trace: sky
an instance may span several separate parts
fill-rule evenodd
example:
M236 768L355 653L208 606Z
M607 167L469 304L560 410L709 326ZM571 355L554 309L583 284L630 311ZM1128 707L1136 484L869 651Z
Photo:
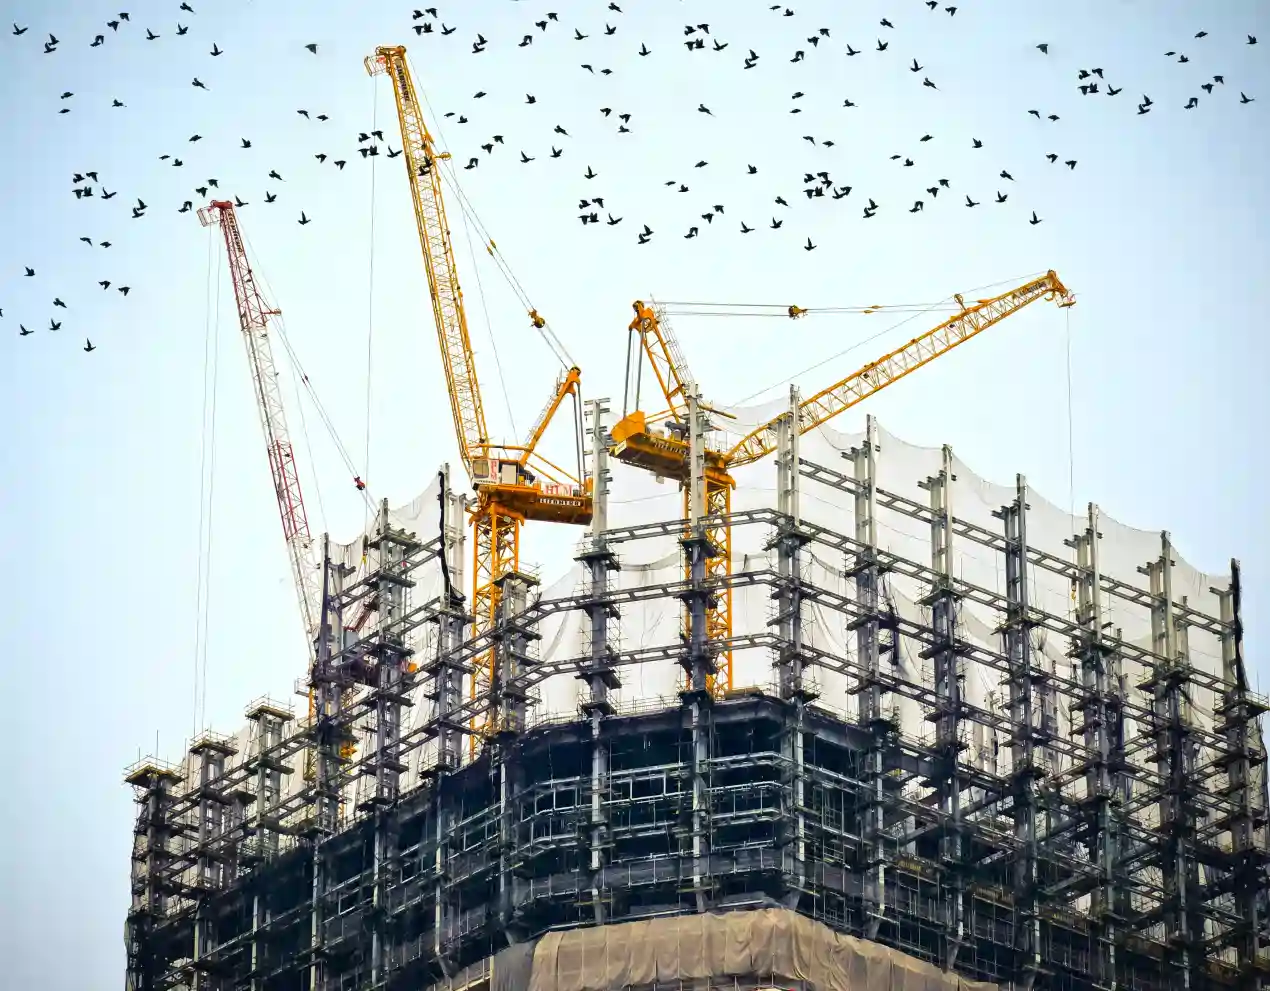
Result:
M1257 2L963 0L954 16L915 0L796 1L791 18L755 0L607 0L439 1L437 29L416 36L410 5L252 0L137 1L115 32L113 10L85 0L4 0L0 19L30 30L0 38L0 412L10 426L0 452L0 564L9 630L0 673L16 748L0 770L0 966L17 987L114 989L122 980L133 808L122 769L145 752L177 759L196 727L237 728L247 702L263 694L289 699L305 665L302 633L218 232L198 224L204 180L248 203L238 213L258 275L284 318L275 339L312 529L348 540L365 520L353 474L393 505L412 499L457 452L405 177L390 88L361 65L376 44L406 44L440 146L453 153L458 185L519 284L583 371L584 392L620 403L632 299L838 307L935 301L1055 270L1079 300L1069 311L1038 303L867 403L888 431L916 444L948 444L983 477L1009 483L1017 472L1059 506L1090 503L1130 526L1169 530L1183 558L1218 575L1242 560L1248 662L1263 685L1270 610L1270 529L1256 499L1267 478L1255 455L1270 408L1262 380L1270 359L1264 331L1270 92L1270 14ZM720 403L823 386L915 334L882 315L815 314L797 323L682 317L674 328L705 395ZM509 437L526 431L561 368L453 199L451 225L490 426ZM564 565L566 541L530 530L526 551L548 571ZM801 176L823 170L850 195L807 200ZM379 157L358 155L359 133L384 130ZM705 50L688 51L684 25L710 24ZM1081 96L1077 72L1103 68L1099 94ZM580 224L578 201L599 195L599 224ZM76 199L74 175L97 171L93 198ZM296 386L301 368L325 414ZM859 430L863 407L835 425Z

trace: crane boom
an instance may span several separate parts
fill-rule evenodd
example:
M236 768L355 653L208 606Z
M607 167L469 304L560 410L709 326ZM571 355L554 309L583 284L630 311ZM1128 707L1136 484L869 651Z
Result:
M686 417L686 392L691 380L691 372L665 315L655 304L651 305L637 300L633 305L635 315L627 329L631 332L639 333L644 351L664 397L669 417L681 420ZM636 373L634 402L638 407L638 373ZM628 367L628 391L631 384L631 375Z
M226 247L240 325L247 351L254 391L265 439L272 480L305 629L311 659L317 632L320 590L312 535L309 527L268 331L268 319L281 313L265 300L250 266L233 204L229 201L214 201L198 213L204 227L219 223Z
M520 533L527 520L586 525L593 515L592 485L582 460L579 369L568 368L523 446L493 443L488 434L444 205L439 162L450 156L437 150L424 120L403 46L380 46L364 62L369 75L387 74L393 84L417 227L424 257L456 431L462 457L478 499L470 517L475 532L471 608L474 634L481 634L496 624L504 577L520 570ZM573 397L577 473L572 475L539 456L532 467L536 447L566 396ZM476 659L468 686L473 699L494 682L495 654L491 649ZM498 728L493 710L473 722L472 746L478 735L490 735ZM532 308L528 313L534 327L543 330L546 321ZM552 479L538 479L536 468Z
M1051 298L1064 307L1073 305L1074 299L1053 271L998 296L967 305L960 295L955 296L960 311L936 327L799 404L799 434L807 432L947 352L1038 299ZM732 590L726 579L732 568L730 528L732 468L757 461L775 449L778 418L763 424L727 449L705 448L702 481L706 519L705 535L716 552L706 560L705 579L720 583L714 602L705 612L706 637L721 640L732 636ZM628 410L611 431L613 456L621 461L679 482L684 490L685 520L691 515L690 443L683 422L656 425L659 416L648 417L641 409ZM659 326L663 315L639 301L635 303L636 318L628 329L640 332L644 349L675 419L675 403L688 379L674 338ZM707 677L707 686L715 692L733 689L731 652L724 650L718 655L718 677ZM787 316L797 319L807 311L791 305Z
M1072 297L1053 270L1002 295L966 306L960 294L956 298L962 310L939 325L800 403L800 432L807 432L946 353L1038 299L1056 299L1062 307L1073 305ZM778 417L761 425L741 439L723 457L729 468L744 465L760 459L776 449Z
M450 154L438 152L423 116L413 82L405 63L405 47L384 47L365 60L368 72L386 72L392 81L409 176L412 198L447 382L450 388L451 407L461 457L470 474L473 460L485 453L489 437L443 198L438 160L448 159Z

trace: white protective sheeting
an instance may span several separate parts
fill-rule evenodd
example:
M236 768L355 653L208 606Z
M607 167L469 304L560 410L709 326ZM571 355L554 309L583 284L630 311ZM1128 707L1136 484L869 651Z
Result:
M682 518L683 500L676 485L614 463L608 519L612 528ZM877 428L877 486L925 504L929 496L918 484L942 470L942 450L911 445ZM678 530L669 526L665 534L616 545L622 569L611 576L614 587L633 588L680 580L684 572ZM1146 590L1147 578L1137 569L1161 556L1161 534L1132 528L1101 515L1099 552L1101 573ZM680 630L680 603L674 598L623 604L614 639L619 649L675 644ZM1003 529L993 513L1015 500L1015 486L990 482L953 457L952 514L998 534ZM623 667L621 688L610 696L620 710L674 705L683 674L672 661ZM1063 543L1088 526L1083 513L1076 518L1032 490L1028 495L1027 543L1068 561L1074 553ZM802 519L850 537L856 533L852 493L803 478L801 484ZM877 513L878 548L925 565L930 565L930 525L879 505ZM1004 562L999 552L958 537L952 550L956 578L1004 595ZM586 618L578 611L562 611L542 621L537 648L544 658L582 657L588 651ZM864 443L864 433L846 433L824 426L801 437L800 458L851 476L853 466L842 455ZM1228 587L1228 576L1210 577L1173 553L1173 598L1215 618L1221 609L1211 586ZM805 608L805 637L811 647L847 658L856 645L842 614L813 602ZM776 506L776 465L771 457L735 471L734 511ZM582 685L572 674L549 677L542 685L529 723L576 718ZM436 538L440 523L440 479L410 502L389 512L392 523L426 541ZM851 580L844 576L845 556L815 544L804 554L805 581L851 596ZM765 632L771 613L770 589L762 585L735 590L733 627L736 634ZM1066 578L1032 567L1029 588L1033 606L1061 616L1073 615L1073 590ZM1145 607L1103 595L1104 619L1136 645L1150 646L1150 613ZM774 551L764 550L769 528L750 525L733 529L733 570L775 568ZM929 624L929 609L919 603L928 590L909 578L891 572L884 581L883 595L905 619ZM963 603L958 618L961 636L993 651L1001 650L997 613L972 603ZM972 705L999 710L1005 698L998 673L967 660L964 692ZM763 687L773 683L770 651L754 650L734 654L734 685ZM534 593L548 599L576 594L585 588L583 569L575 562L558 561ZM815 672L822 693L817 705L846 715L856 712L845 677L831 672ZM969 756L985 767L1006 773L1010 750L988 730L976 729ZM376 552L361 535L331 548L331 555L361 577L377 566ZM1077 677L1064 640L1035 631L1036 656L1061 677ZM1189 633L1190 661L1201 669L1220 675L1220 649L1212 635L1193 629ZM414 608L440 595L443 581L438 566L416 569L406 608ZM785 403L729 411L728 434L734 437L782 412ZM897 662L904 677L931 684L930 662L921 660L917 645L905 642ZM905 733L918 737L931 731L915 701L896 699ZM431 704L421 688L403 721L406 730L429 719ZM432 656L434 626L425 622L412 635L416 660ZM411 787L434 753L430 747L414 753L404 785ZM1197 690L1190 701L1197 715L1211 724L1214 699ZM253 750L247 728L236 733L239 761ZM1123 672L1131 693L1143 674L1127 661ZM1067 736L1073 720L1059 707L1059 734ZM289 793L302 786L302 775L293 772L283 787ZM542 526L532 525L524 537L531 548ZM710 446L724 446L729 438L715 434ZM469 563L463 574L464 593L470 591ZM469 529L465 557L472 555Z

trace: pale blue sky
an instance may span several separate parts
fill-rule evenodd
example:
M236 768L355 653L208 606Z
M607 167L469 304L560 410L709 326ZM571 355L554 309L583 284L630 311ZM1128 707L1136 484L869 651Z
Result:
M411 498L455 450L402 163L356 155L357 134L378 124L400 148L387 84L367 79L360 61L376 44L403 43L433 107L470 117L440 121L445 148L483 160L460 181L521 283L583 368L587 394L619 397L630 300L651 292L666 299L835 306L931 300L1054 267L1080 299L1070 314L1074 469L1069 472L1065 316L1040 304L868 404L889 431L918 444L948 443L983 476L1008 482L1017 471L1056 503L1095 501L1125 524L1169 530L1188 561L1220 573L1233 554L1245 562L1248 660L1262 669L1270 562L1258 445L1267 422L1265 308L1270 17L1256 0L1205 3L1176 0L964 0L953 18L916 0L799 1L786 19L759 0L626 0L619 15L602 0L478 0L438 5L455 34L415 37L408 5L239 0L135 3L117 34L103 25L113 11L81 1L5 0L0 20L31 27L25 36L0 35L0 351L3 491L0 551L9 628L2 675L12 742L0 815L0 968L15 986L67 989L119 987L132 808L120 771L141 749L176 756L193 726L205 326L215 324L216 421L205 721L232 730L251 697L287 694L305 664L300 628L219 245L178 205L208 176L250 203L240 218L306 372L377 496ZM680 320L675 327L707 394L720 402L752 395L878 331L877 317L822 318L798 323ZM506 285L484 257L475 271L456 204L450 210L491 423L524 430L546 395L555 367ZM347 537L361 524L361 505L312 408L303 406L311 450L293 403L313 526ZM912 325L799 379L814 388L908 337ZM823 169L854 191L845 200L804 200L801 175ZM118 199L76 202L70 177L91 168ZM576 202L599 193L621 225L582 227ZM1081 97L1075 73L1096 66L1123 94ZM726 51L687 52L686 23L708 22ZM365 466L368 334L373 302L370 467ZM549 566L562 543L532 533L530 555ZM628 136L598 111L633 114ZM952 188L934 200L919 191L942 176ZM349 160L343 173L312 158L319 151ZM561 15L545 34L531 25L551 7ZM727 212L708 227L696 218L718 202ZM497 132L506 140L490 157L477 147ZM634 244L641 223L657 230L651 245ZM874 220L860 219L867 196L883 206ZM814 49L804 41L823 25L832 33ZM754 71L739 65L749 47L762 56ZM54 55L41 53L49 31L62 40ZM128 213L137 196L150 206L139 221ZM1144 93L1156 102L1146 117L1134 110ZM126 299L96 280L132 286ZM489 50L469 54L478 30Z

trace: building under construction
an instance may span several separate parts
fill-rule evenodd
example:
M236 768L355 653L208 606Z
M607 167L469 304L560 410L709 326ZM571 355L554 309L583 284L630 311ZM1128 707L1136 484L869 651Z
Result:
M238 734L197 738L180 764L145 759L127 773L138 802L127 938L130 989L372 989L844 988L914 977L1057 988L1256 988L1267 974L1267 796L1260 718L1268 703L1250 690L1242 652L1239 565L1218 579L1187 566L1163 534L1133 530L1090 510L1076 518L1017 484L1006 489L978 478L949 451L911 447L869 422L861 434L779 428L774 462L738 473L728 521L683 517L678 494L610 461L606 409L588 409L595 508L570 571L550 584L519 570L503 576L495 624L475 635L464 586L467 498L441 472L432 488L349 544L323 543L320 631L311 682L314 716L268 699L252 705ZM731 571L707 573L708 526L730 526ZM731 635L709 635L705 615L728 597ZM699 416L689 441L698 450L708 424Z
M310 535L267 332L278 311L260 295L230 201L214 201L199 217L222 228L290 558L312 651L299 691L308 708L260 699L234 735L201 734L177 765L147 758L127 772L138 803L127 932L129 991L451 991L885 990L985 982L1062 990L1259 988L1269 961L1265 700L1250 692L1243 656L1239 571L1208 577L1180 560L1167 535L1133 530L1098 514L1063 511L1017 485L992 486L944 450L913 448L868 421L858 435L834 431L828 420L1038 299L1073 303L1053 271L993 299L957 302L952 318L806 400L726 412L705 406L660 308L636 302L622 417L593 401L584 431L577 366L567 368L524 445L494 445L484 415L441 194L444 164L424 121L402 48L381 47L365 67L391 80L465 479L441 471L430 489L344 545ZM585 526L572 566L548 582L522 565L520 534L529 521ZM553 415L574 400L577 470L563 471L534 452ZM666 405L660 414L640 410L643 357ZM551 340L546 321L527 304L533 326Z

